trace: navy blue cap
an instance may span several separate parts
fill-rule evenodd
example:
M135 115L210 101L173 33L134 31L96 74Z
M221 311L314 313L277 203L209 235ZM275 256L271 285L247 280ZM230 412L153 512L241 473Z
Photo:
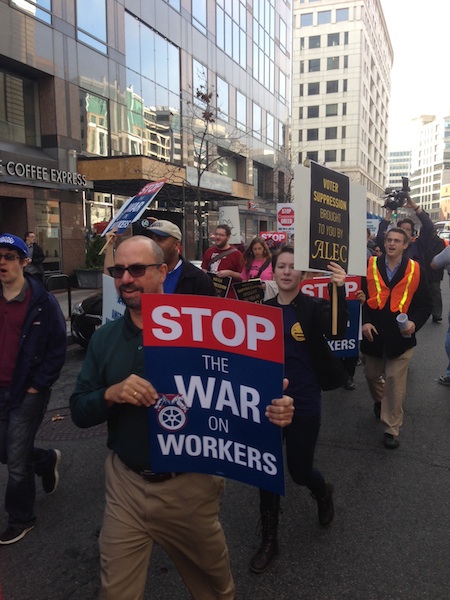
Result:
M28 258L28 249L26 243L20 238L12 234L5 233L0 235L0 247L13 248L23 255Z

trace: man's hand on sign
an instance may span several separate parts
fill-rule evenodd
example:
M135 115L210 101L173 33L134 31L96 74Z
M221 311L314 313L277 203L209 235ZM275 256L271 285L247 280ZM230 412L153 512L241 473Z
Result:
M327 270L331 273L330 280L331 283L335 283L339 288L345 284L346 272L341 266L334 262L330 262L327 266Z
M366 301L366 295L363 290L357 290L355 294L355 299L359 301L362 306Z
M294 411L294 404L293 399L289 396L285 395L281 398L273 399L271 405L267 406L266 409L265 415L272 423L281 427L284 427L288 425L292 422ZM286 390L288 383L288 379L283 379L283 389Z
M143 406L148 407L156 403L159 397L158 393L152 385L145 379L133 374L121 382L113 385L106 389L104 396L106 402L110 407L115 403L121 404L126 403L138 406Z
M371 323L367 323L362 326L362 333L363 337L367 339L370 343L374 341L374 334L378 336L378 332L375 326L374 327Z

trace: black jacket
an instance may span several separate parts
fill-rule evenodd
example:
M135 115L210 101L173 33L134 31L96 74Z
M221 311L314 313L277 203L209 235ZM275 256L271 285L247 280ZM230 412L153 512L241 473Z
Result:
M402 338L396 319L399 312L391 312L390 307L390 297L382 310L370 308L366 302L363 307L363 324L370 323L376 327L379 335L374 335L374 341L370 342L364 337L360 346L361 352L372 356L394 358L399 356L417 344L415 334L408 338ZM415 323L416 332L423 326L431 314L432 302L424 269L420 266L420 281L419 286L414 295L408 310L408 318ZM379 273L388 287L392 289L404 276L408 261L407 257L403 255L401 265L390 283L386 274L386 266L384 260L377 260ZM364 280L363 287L367 297L367 284Z
M181 267L181 273L175 289L175 293L180 294L198 295L207 296L217 296L215 288L210 277L200 269L191 264L190 262L181 257L183 263Z
M299 321L305 336L305 340L312 365L321 389L325 391L341 387L349 377L341 363L333 354L325 338L334 339L343 339L346 330L348 319L348 312L345 297L345 287L337 287L338 293L338 303L337 336L331 336L331 305L329 301L308 296L300 292L292 302L296 309ZM277 306L277 297L264 302L266 305Z
M42 284L35 277L26 275L25 276L31 288L31 297L22 329L18 354L10 389L14 402L21 402L27 388L33 387L40 391L47 391L58 378L65 361L67 337L66 322L59 305L54 296L45 290Z
M426 212L422 210L421 213L416 215L421 223L420 236L409 244L403 255L417 261L423 267L425 267L425 253L431 241L434 231L434 227L430 218ZM384 248L385 236L390 223L384 218L380 223L377 235L376 242L384 253Z

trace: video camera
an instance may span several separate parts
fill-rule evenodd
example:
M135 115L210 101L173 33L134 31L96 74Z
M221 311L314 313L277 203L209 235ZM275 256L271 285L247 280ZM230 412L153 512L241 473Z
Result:
M408 197L410 189L409 184L409 177L402 177L402 189L393 190L392 188L386 188L385 193L385 199L384 208L389 209L394 211L400 207L404 205Z

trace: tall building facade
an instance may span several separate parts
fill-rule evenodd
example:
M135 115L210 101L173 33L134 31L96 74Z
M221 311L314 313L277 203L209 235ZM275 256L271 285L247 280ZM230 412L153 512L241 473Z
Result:
M387 186L394 190L401 189L403 184L402 177L410 177L411 169L411 150L399 150L395 151L390 151L388 155L388 181Z
M367 211L374 214L382 214L382 198L386 185L387 165L388 112L390 93L390 76L393 59L393 52L381 5L379 0L294 0L293 46L292 153L300 163L309 158L347 175L354 181L367 187Z
M248 241L261 230L275 228L276 201L285 201L289 186L288 131L291 61L291 5L283 0L214 0L64 0L0 0L0 228L20 235L29 228L35 230L47 254L45 269L69 272L83 262L85 238L99 222L107 222L127 197L134 196L145 183L164 178L167 182L153 204L160 210L177 214L183 224L188 258L200 253L208 241L208 231L216 225L221 206L239 206L240 230Z
M412 148L411 163L411 175L410 180L411 192L417 202L429 215L432 220L436 221L448 218L448 189L450 182L450 116L437 118L432 115L426 115L415 119L415 137Z

